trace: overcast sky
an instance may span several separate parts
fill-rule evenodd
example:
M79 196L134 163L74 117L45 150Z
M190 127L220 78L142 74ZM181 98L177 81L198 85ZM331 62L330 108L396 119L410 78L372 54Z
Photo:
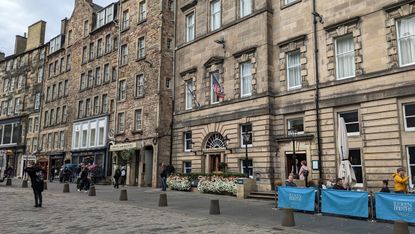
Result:
M74 0L0 0L0 51L6 53L6 56L11 55L14 51L14 43L16 35L22 35L27 32L27 27L32 24L40 20L43 20L47 22L46 29L46 37L45 42L49 41L52 38L60 33L60 24L62 19L71 15L74 5ZM117 0L94 0L94 3L103 6L109 5L109 4Z

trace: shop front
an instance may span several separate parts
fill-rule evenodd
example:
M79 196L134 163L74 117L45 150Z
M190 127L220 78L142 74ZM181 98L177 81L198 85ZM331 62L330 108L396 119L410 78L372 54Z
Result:
M136 185L143 184L139 182L141 177L140 176L140 151L138 147L138 142L127 142L125 143L119 143L110 145L110 151L112 155L112 164L113 162L112 170L114 171L118 168L124 167L127 171L127 175L126 182L127 185Z
M98 181L101 180L105 180L106 174L106 166L109 162L107 161L109 161L106 156L107 154L106 148L102 148L100 149L89 150L81 151L73 151L72 154L72 164L74 164L81 165L79 164L90 165L95 164L96 168L94 172L94 175Z
M18 177L25 178L26 176L25 172L24 171L26 167L32 164L36 163L36 156L31 154L26 154L19 157L21 158L20 161L22 161L18 164L20 164L19 172L18 173Z

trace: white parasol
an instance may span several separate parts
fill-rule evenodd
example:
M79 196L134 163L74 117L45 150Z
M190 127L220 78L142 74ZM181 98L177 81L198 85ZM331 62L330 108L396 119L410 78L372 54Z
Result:
M349 152L347 135L347 131L344 119L341 116L339 119L338 134L337 141L339 154L341 163L340 162L338 177L343 179L343 182L344 186L348 187L352 187L356 182L356 177L353 169L351 164L349 160Z

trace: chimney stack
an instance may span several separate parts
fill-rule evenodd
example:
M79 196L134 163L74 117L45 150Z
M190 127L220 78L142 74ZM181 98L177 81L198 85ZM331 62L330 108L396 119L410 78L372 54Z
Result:
M5 56L5 53L4 52L0 52L0 61L4 60Z
M65 18L61 20L61 32L59 33L64 34L66 33L66 29L68 20L69 19Z
M14 54L21 54L21 53L25 52L26 48L27 38L19 35L16 35L15 44Z
M46 22L42 20L41 20L29 26L28 29L27 47L26 49L27 51L38 47L44 44L45 36Z

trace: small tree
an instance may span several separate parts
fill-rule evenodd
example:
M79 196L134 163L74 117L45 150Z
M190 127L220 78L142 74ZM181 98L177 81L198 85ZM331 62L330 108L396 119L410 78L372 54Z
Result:
M223 162L219 163L219 169L224 173L226 173L227 169L227 165L228 167L227 163Z

